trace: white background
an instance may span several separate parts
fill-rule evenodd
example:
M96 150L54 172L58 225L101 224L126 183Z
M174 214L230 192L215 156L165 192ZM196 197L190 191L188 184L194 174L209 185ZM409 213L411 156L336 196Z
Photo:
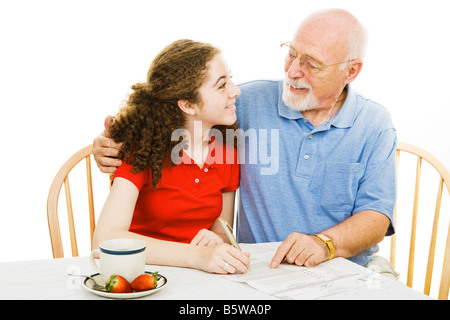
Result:
M83 1L16 1L0 1L0 135L2 139L0 162L0 261L52 258L46 216L46 201L49 188L58 169L70 155L93 140L102 131L105 115L117 113L121 101L125 99L131 85L145 79L151 60L165 46L176 39L185 38L208 42L221 48L231 69L236 83L257 79L277 79L283 77L283 57L279 44L291 39L296 28L302 19L315 10L336 7L347 9L358 17L369 31L369 43L363 71L354 83L355 89L386 107L390 112L400 140L425 148L450 168L450 146L448 137L450 54L450 3L446 0L432 0L324 1L277 0L173 1ZM96 212L100 213L105 195L96 197ZM107 178L99 173L98 178L107 190Z

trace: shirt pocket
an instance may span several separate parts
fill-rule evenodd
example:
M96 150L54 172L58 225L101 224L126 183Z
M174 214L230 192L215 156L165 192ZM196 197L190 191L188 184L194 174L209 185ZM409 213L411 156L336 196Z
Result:
M349 216L353 208L359 184L359 182L363 175L363 166L359 163L349 163L327 162L325 166L324 182L322 192L321 206L329 212L332 213L342 213Z

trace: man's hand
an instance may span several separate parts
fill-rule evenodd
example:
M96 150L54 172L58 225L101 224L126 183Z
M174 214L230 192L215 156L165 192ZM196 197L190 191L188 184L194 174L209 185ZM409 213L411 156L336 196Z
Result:
M276 268L283 261L284 257L288 263L294 263L300 266L313 267L329 259L330 253L326 244L316 237L309 235L297 233L291 233L282 243L275 254L270 264L271 268Z
M107 116L104 123L105 129L101 134L94 139L93 144L93 152L94 158L100 170L105 173L113 173L123 162L117 158L120 149L122 145L121 143L118 144L114 142L114 140L109 137L108 130L112 120L112 116Z

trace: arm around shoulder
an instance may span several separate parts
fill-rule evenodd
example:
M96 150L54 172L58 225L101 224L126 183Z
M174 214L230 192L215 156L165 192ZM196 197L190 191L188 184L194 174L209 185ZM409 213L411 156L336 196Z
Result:
M108 129L110 124L112 120L112 116L108 116L105 120L105 130L93 140L93 150L92 152L97 165L102 172L107 173L113 173L117 167L121 166L121 160L117 159L118 154L122 144L115 143L113 139L109 137L108 133Z

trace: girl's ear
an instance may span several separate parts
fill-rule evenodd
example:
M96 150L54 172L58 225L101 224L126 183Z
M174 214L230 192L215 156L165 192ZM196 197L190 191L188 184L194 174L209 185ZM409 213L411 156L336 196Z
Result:
M194 104L193 104L187 100L179 100L178 103L178 107L185 113L189 115L195 115L195 113Z

